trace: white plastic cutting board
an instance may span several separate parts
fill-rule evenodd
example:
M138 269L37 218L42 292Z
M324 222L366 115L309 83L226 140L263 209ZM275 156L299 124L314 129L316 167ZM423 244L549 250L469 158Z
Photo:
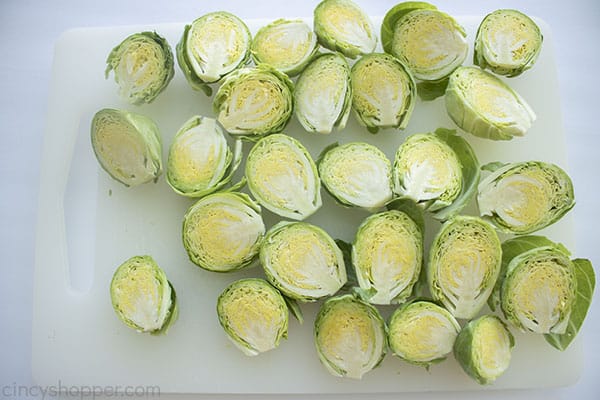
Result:
M227 340L216 318L215 299L227 284L242 277L262 275L260 267L232 274L212 274L190 264L182 245L180 231L183 214L193 201L176 195L161 177L158 183L128 189L111 179L97 165L89 141L89 122L96 111L105 107L127 108L153 117L163 134L164 160L169 143L180 125L194 114L213 116L210 99L190 88L177 66L174 80L152 105L130 106L118 99L115 82L103 78L106 56L126 35L143 30L155 30L167 38L174 48L185 24L76 29L63 34L56 46L42 163L36 255L33 333L33 376L39 385L159 385L161 393L272 393L391 392L435 390L460 390L481 388L466 376L452 357L429 370L409 365L388 354L381 367L357 381L331 377L319 363L312 341L312 324L319 304L303 305L305 323L290 322L289 337L278 349L253 358L246 357ZM550 31L541 23L545 38L543 50L535 67L520 77L506 80L528 101L539 117L526 137L507 142L481 140L464 133L482 162L495 161L545 160L566 167L564 137L560 114L558 86ZM140 335L119 322L112 309L109 296L109 282L116 267L130 256L150 253L166 272L177 291L180 308L179 319L166 336ZM518 334L510 369L488 389L547 387L572 384L578 379L582 365L582 349L579 341L562 353L548 346L541 336ZM430 103L418 102L406 131L386 130L374 136L357 125L353 115L345 131L319 136L306 133L294 119L285 132L301 140L315 158L330 142L365 141L378 145L391 159L398 145L409 134L455 126L446 115L442 98ZM324 206L307 221L323 226L333 237L351 240L360 221L368 215L363 211L340 208L323 192ZM573 247L572 219L568 216L544 232L551 238ZM466 17L458 19L466 27L471 45L480 18ZM249 19L248 24L253 32L269 21ZM263 211L268 227L279 220L276 215ZM429 241L440 225L428 223ZM394 307L381 307L386 318ZM381 18L373 20L378 28ZM465 63L471 64L471 53Z

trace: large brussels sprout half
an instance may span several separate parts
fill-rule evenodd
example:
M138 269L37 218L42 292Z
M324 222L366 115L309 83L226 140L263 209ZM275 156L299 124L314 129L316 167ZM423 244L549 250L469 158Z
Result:
M388 341L390 348L395 355L410 363L427 367L435 363L445 360L448 354L452 352L456 338L460 330L460 326L454 317L444 308L428 301L415 301L403 305L394 311L388 323Z
M250 57L251 34L244 22L235 15L221 11L209 13L196 19L190 25L186 25L181 38L176 48L178 63L185 77L193 89L202 91L207 95L212 95L212 88L207 84L219 81L228 74L246 64Z
M476 67L459 67L451 74L445 97L446 108L449 116L460 128L476 136L496 140L509 140L516 136L524 136L531 126L536 117L534 112L520 95L497 77Z
M335 294L346 282L347 278L343 254L332 238L322 229L314 225L302 222L280 222L271 228L267 233L260 249L260 259L268 280L285 295L293 299L304 301L312 301Z
M572 182L566 172L556 165L537 161L529 161L509 164L499 167L479 183L477 199L481 216L485 217L499 229L507 233L522 234L530 233L548 226L557 221L575 205L575 201ZM489 165L485 168L493 168L498 165Z
M479 218L467 216L456 216L446 222L435 237L430 249L429 262L427 268L427 277L429 290L434 299L440 302L457 318L470 319L474 317L485 304L493 289L500 273L502 257L501 243L495 230L491 225Z
M320 177L325 187L334 198L344 205L361 207L370 210L374 210L382 207L392 199L391 179L391 164L384 153L375 146L362 142L352 142L341 145L333 145L325 149L318 162L318 169Z
M244 138L250 140L256 140L265 135L282 131L289 121L293 111L293 83L286 75L265 64L261 64L254 68L242 68L228 75L216 94L213 103L213 108L219 122L232 136Z
M484 385L492 383L505 372L510 363L512 349L515 343L512 335L504 323L495 315L485 315L477 319L470 321L461 331L456 339L453 350L456 359L466 373L480 384Z
M265 63L270 65L276 69L291 76L298 75L311 60L318 50L316 35L306 23L300 20L279 19L258 30L252 41L251 52L253 60L257 64Z
M263 138L253 146L248 155L246 162L245 171L248 184L250 190L259 203L269 210L281 216L297 220L304 219L319 209L322 204L320 189L320 181L316 165L305 147L297 140L284 134L276 134Z
M167 41L155 32L143 32L130 35L111 51L106 61L107 65L104 76L108 78L110 72L114 71L114 78L119 87L119 95L131 104L138 105L144 103L151 103L167 86L174 75L174 63L172 50Z
M249 278L239 280L232 283L219 295L217 303L217 313L219 321L228 337L243 353L249 356L254 356L278 347L280 340L287 338L288 322L288 309L282 294L263 279Z
M350 0L324 0L314 9L314 30L317 36L319 43L324 47L334 51L338 51L350 58L355 58L360 55L370 53L375 49L377 42L377 37L372 22L367 14L355 3Z
M358 379L379 365L385 356L386 344L385 324L377 309L352 295L348 294L327 299L322 305L316 318L314 329L315 344L320 361L332 375L342 377Z
M534 21L526 15L516 10L506 9L501 9L488 14L482 21L478 29L474 46L474 63L482 68L488 68L494 73L511 77L517 76L533 66L541 50L543 39L540 29Z
M230 182L242 159L240 141L236 142L235 158L229 147L222 131L214 119L200 116L194 116L187 121L176 134L169 151L167 166L167 181L176 193L190 197L200 197L218 190Z
M419 225L403 212L395 210L391 210L368 216L358 228L352 247L352 260L360 288L359 292L364 299L374 304L383 304L402 303L412 294L413 286L417 281L421 270L423 254L423 233Z
M113 307L118 317L128 326L140 332L155 334L165 333L169 327L177 318L178 311L175 291L164 272L157 264L151 256L133 256L118 267L113 276L110 286L110 294Z
M162 146L160 132L155 123L149 118L139 114L122 110L105 108L97 112L92 119L91 128L91 141L95 155L103 169L113 178L126 186L136 186L151 181L156 181L162 172Z
M341 130L345 128L351 107L352 99L352 91L350 81L350 68L344 56L338 53L331 53L318 56L306 67L297 80L294 92L295 114L298 120L307 131L328 134L335 128Z
M248 266L258 254L265 231L265 227L260 212L260 208L247 194L232 192L221 192L212 194L204 197L190 207L185 215L183 225L183 243L191 261L203 269L218 272L229 272Z
M360 58L353 66L351 70L352 100L352 107L360 124L364 126L372 133L377 133L380 128L392 128L404 129L407 125L412 114L416 98L416 86L412 76L401 62L386 53L371 53Z

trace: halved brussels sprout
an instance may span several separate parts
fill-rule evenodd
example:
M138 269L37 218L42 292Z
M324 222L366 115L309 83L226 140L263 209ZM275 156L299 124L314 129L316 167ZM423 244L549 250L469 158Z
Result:
M254 68L242 68L228 75L219 89L213 101L213 108L219 122L232 136L252 140L257 140L263 136L282 131L289 121L293 111L293 83L286 75L265 64L261 64Z
M237 270L247 266L252 263L257 255L265 232L265 227L260 212L260 208L247 194L232 192L221 192L212 194L202 198L188 209L185 215L183 225L183 243L191 261L203 269L218 272L228 272Z
M252 58L256 64L266 63L270 65L276 69L291 76L298 75L311 60L318 50L316 35L306 23L300 20L279 19L258 30L252 41L251 50Z
M216 191L220 189L230 182L242 159L241 143L237 140L234 157L229 147L222 131L214 119L200 116L193 116L183 125L177 133L170 147L167 165L167 181L176 193L190 197L201 197Z
M92 119L91 128L91 141L95 155L103 169L113 178L126 186L135 186L152 181L156 181L162 172L162 145L159 129L151 119L143 115L122 110L105 108L97 112Z
M377 133L380 128L392 128L404 129L407 125L413 110L416 98L416 89L414 80L403 64L395 58L387 54L381 53L372 53L364 56L357 61L351 69L352 107L357 117L358 121L372 133Z
M421 270L423 254L423 233L419 225L403 212L395 210L390 210L367 217L358 228L352 248L352 259L360 289L360 296L372 304L391 304L402 303L412 294L413 286L417 281Z
M333 239L322 229L314 225L302 222L283 222L277 224L268 231L260 250L260 259L268 281L289 298L307 302L335 294L347 281L347 277L343 255Z
M348 57L353 59L362 54L367 54L373 52L377 43L377 37L370 17L355 3L349 0L324 0L314 9L314 30L321 45L333 51L338 51Z
M411 72L415 79L421 80L425 83L418 85L419 94L425 100L430 100L443 95L448 82L447 77L465 61L468 50L468 46L464 29L453 17L436 9L433 5L422 2L405 2L395 6L386 14L382 27L382 41L385 51L399 59Z
M130 35L111 51L106 61L107 65L105 72L105 79L109 76L110 72L114 70L114 78L119 87L119 95L131 104L138 105L144 103L151 103L167 86L174 75L174 63L172 50L167 41L155 32L143 32Z
M269 210L281 216L297 220L305 219L321 207L320 181L316 166L306 148L297 140L284 134L277 134L263 138L253 146L247 157L245 169L245 173L250 191L260 204Z
M164 272L157 264L151 256L133 256L118 267L113 276L110 286L110 294L113 307L118 317L128 326L139 332L145 332L153 334L164 334L177 318L178 310L175 291Z
M329 53L320 55L309 64L301 74L297 80L294 93L295 113L298 120L307 131L325 134L331 133L334 127L338 130L343 130L347 121L351 107L352 97L352 91L350 81L350 68L345 58L340 53Z
M496 140L509 140L516 136L524 136L536 118L535 113L520 95L497 77L476 67L460 67L451 74L445 97L446 108L449 116L460 128L476 136Z
M331 298L323 303L316 318L314 328L315 344L320 361L332 375L342 377L358 379L379 365L385 356L386 342L385 324L377 309L352 295L348 294Z
M481 181L478 188L477 200L481 216L485 217L499 229L508 233L521 234L530 233L548 226L557 221L575 205L575 201L572 182L566 172L556 165L537 161L529 161L504 165L492 164L483 168L493 169L493 173Z
M282 295L274 288L264 280L255 278L237 280L230 285L219 295L217 303L217 312L220 323L228 337L238 349L248 356L254 356L278 347L280 340L287 338L288 322L288 308Z
M456 216L446 222L435 237L430 249L430 255L427 270L427 277L429 290L434 299L440 302L457 318L472 319L485 304L492 291L500 273L502 257L501 243L496 232L492 226L478 217L464 216Z
M456 131L440 128L433 133L411 135L401 144L396 152L392 173L394 192L400 196L411 198L419 204L426 210L432 213L435 219L445 220L459 213L467 204L475 192L480 177L479 163L473 150L466 140L456 135Z
M488 14L482 21L478 29L475 41L473 63L484 69L488 68L494 73L511 77L517 76L533 66L541 50L543 39L540 29L534 21L526 15L516 10L506 9L501 9Z
M453 316L446 309L428 301L415 301L401 306L393 312L388 324L388 341L390 348L395 355L408 362L428 368L432 364L443 361L452 350L457 336L460 330L460 326Z
M384 153L375 146L362 142L353 142L341 145L335 144L325 149L318 162L318 171L324 185L330 194L343 205L362 207L368 210L374 210L382 207L392 199L391 178L391 164Z
M206 14L193 21L191 25L186 25L182 36L176 48L178 63L188 82L194 90L201 90L209 97L212 93L212 88L207 84L219 81L228 74L246 64L250 57L251 34L244 22L236 16L227 12L221 11Z
M504 323L496 315L485 315L477 319L470 321L460 332L454 345L454 356L466 373L480 384L485 385L493 382L506 371L510 363L512 349L515 343L514 338Z

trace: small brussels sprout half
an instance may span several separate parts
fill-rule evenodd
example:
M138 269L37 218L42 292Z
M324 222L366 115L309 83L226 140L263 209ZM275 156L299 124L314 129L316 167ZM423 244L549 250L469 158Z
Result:
M248 186L252 194L262 206L281 216L297 220L305 219L321 207L320 181L316 165L305 147L297 140L284 134L275 134L263 138L254 145L247 156L245 171Z
M400 196L412 199L433 215L435 219L445 220L457 214L464 208L475 193L480 175L479 163L473 150L467 141L457 135L455 130L439 128L434 133L418 134L411 135L401 144L396 152L393 166L392 175L394 192Z
M287 338L288 324L288 309L285 301L281 293L264 280L255 278L240 279L232 283L219 295L217 303L217 312L220 323L228 337L236 347L248 356L255 356L259 354L276 348L282 338Z
M352 100L352 91L350 81L350 68L344 56L338 53L329 53L318 56L306 67L297 80L294 92L295 114L298 120L306 131L326 134L331 133L334 128L340 131L344 129L350 112Z
M118 267L113 276L110 286L110 294L113 308L118 317L128 326L139 332L149 333L154 335L165 333L177 318L178 310L175 291L165 274L152 257L147 256L134 256L127 260Z
M135 186L152 181L156 181L162 172L162 146L160 133L156 124L149 118L143 115L122 110L105 108L97 112L92 119L91 128L91 140L94 153L102 168L113 178L126 186Z
M270 65L281 72L285 73L289 76L294 76L300 73L316 53L318 49L316 35L306 23L300 20L279 19L258 30L252 41L251 50L252 58L256 64L266 63Z
M257 255L265 232L265 227L260 212L260 208L247 194L232 192L222 192L208 195L199 200L189 208L185 215L183 225L183 243L190 259L193 263L206 270L218 272L228 272L237 270L245 267L252 263Z
M196 19L190 24L185 26L182 36L176 47L177 61L188 82L194 90L201 90L209 97L212 93L212 88L207 84L217 82L230 73L246 64L250 58L251 33L244 22L236 16L227 12L221 11L206 14Z
M391 128L404 129L407 125L415 105L416 95L416 89L414 80L403 64L395 58L387 54L381 53L373 53L361 57L353 66L351 70L352 102L352 107L360 124L364 126L372 133L377 133L380 128Z
M348 57L353 59L362 54L367 54L373 52L377 43L377 37L371 20L367 14L355 3L349 0L325 0L318 4L314 11L314 30L317 36L319 43L324 47L333 51L338 51Z
M293 83L286 75L265 64L261 64L254 68L242 68L228 75L216 94L213 103L213 108L219 122L232 136L255 141L266 135L282 131L289 121L293 111Z
M388 343L393 354L410 363L428 368L433 364L443 361L452 350L457 336L460 330L460 326L454 317L444 308L432 302L426 301L416 301L402 305L394 311L388 323Z
M167 86L174 75L174 65L173 54L170 46L166 40L155 32L143 32L130 35L111 51L106 61L107 65L105 72L106 79L113 70L115 82L119 85L119 95L125 100L131 104L137 105L145 103L151 103Z
M517 76L533 66L537 59L542 47L543 37L539 27L531 18L517 10L507 9L501 9L488 14L482 21L478 29L474 46L474 64L484 69L488 68L494 73L511 77Z
M267 232L260 250L260 260L268 280L286 296L293 299L306 302L312 301L335 294L346 282L347 278L343 254L332 238L322 229L314 225L302 222L288 222L284 221L275 225Z
M325 188L333 197L343 205L361 207L371 211L382 207L392 199L391 179L391 164L384 153L376 147L370 144L362 142L352 142L341 145L335 144L325 149L318 161L318 171Z
M486 218L499 229L506 233L523 234L534 232L550 225L557 221L575 205L575 201L572 181L566 172L556 165L537 161L528 161L509 164L500 167L480 182L478 189L477 201L479 206L480 215ZM494 169L498 164L493 164L483 167Z
M391 210L368 216L358 228L352 247L352 260L360 288L359 295L372 304L395 304L404 302L412 294L413 288L418 279L421 270L423 255L423 233L421 227L410 217L406 213L396 210Z
M434 239L430 249L429 262L427 268L427 278L429 290L434 299L442 303L456 318L469 319L474 318L485 304L493 289L500 273L502 257L501 243L495 230L490 224L477 217L465 216L457 216L445 222Z
M512 349L515 343L514 338L504 323L495 315L485 315L468 323L461 331L456 339L453 350L456 359L467 374L481 385L491 384L506 371L510 363Z
M352 295L349 294L330 298L323 303L315 320L314 331L315 344L320 361L331 374L335 376L358 379L379 365L385 356L386 346L386 339L385 324L377 309Z
M463 130L479 137L495 140L509 140L516 136L524 136L531 126L536 117L535 113L520 95L497 77L476 67L459 67L451 74L445 97L445 103L448 114L455 123Z

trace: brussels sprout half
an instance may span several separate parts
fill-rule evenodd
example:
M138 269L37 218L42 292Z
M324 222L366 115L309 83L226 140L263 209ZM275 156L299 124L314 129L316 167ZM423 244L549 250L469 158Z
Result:
M139 114L122 110L105 108L97 112L92 119L91 128L91 140L94 153L102 168L113 178L126 186L135 186L152 181L156 181L162 172L162 144L159 130L155 123L149 118Z
M151 256L133 256L118 267L113 276L110 286L110 294L113 307L116 314L125 324L139 332L144 332L154 334L164 334L177 318L178 312L175 290L167 278L164 272L157 264Z
M238 349L248 356L254 356L278 347L280 340L287 338L288 322L288 309L284 298L278 291L262 279L250 278L236 281L230 284L220 295L217 302L217 313L220 323L228 337Z
M314 330L315 344L320 361L332 375L342 377L358 379L379 365L385 356L386 346L386 339L385 324L377 309L352 295L348 294L331 298L323 302L315 321Z
M115 80L119 87L119 95L125 100L132 104L137 105L144 103L151 103L167 86L174 75L174 63L172 50L167 41L155 32L142 32L130 35L111 51L106 61L107 65L105 72L106 79L113 70Z

